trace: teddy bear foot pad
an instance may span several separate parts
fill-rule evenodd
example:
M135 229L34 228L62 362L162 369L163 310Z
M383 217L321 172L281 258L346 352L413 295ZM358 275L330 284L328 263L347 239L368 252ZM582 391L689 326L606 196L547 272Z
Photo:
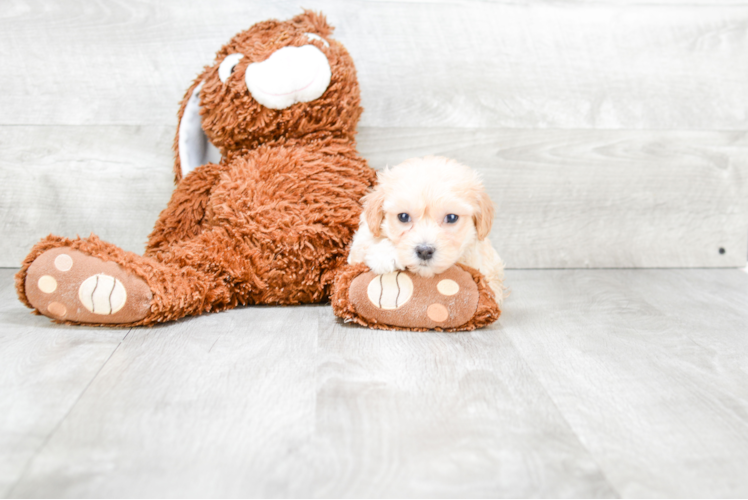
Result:
M476 284L467 272L457 267L452 267L442 274L429 278L420 277L409 272L399 271L382 275L375 275L371 272L365 272L352 281L350 292L350 300L354 303L359 314L371 322L400 327L411 328L445 329L459 327L472 318L477 309L479 292Z
M107 262L74 249L63 247L47 250L36 258L29 268L25 280L25 291L29 301L41 314L60 321L79 323L106 324L126 324L141 320L149 313L152 296L152 292L146 283L139 277L124 270L115 262Z

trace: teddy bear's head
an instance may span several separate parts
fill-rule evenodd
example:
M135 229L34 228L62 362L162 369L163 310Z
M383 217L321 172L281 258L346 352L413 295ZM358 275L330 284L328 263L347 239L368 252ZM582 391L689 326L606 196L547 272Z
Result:
M177 156L175 168L178 179L201 164L219 161L222 153L255 147L263 143L298 138L344 137L353 138L356 125L362 111L355 68L352 59L342 44L330 37L333 30L321 13L305 12L287 21L271 20L259 23L238 34L217 53L215 64L204 69L187 92L179 112L179 125L175 146Z

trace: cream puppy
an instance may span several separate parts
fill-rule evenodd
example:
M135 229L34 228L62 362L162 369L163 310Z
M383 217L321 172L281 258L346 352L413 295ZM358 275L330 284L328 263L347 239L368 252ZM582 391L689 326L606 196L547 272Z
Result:
M477 172L453 160L441 157L430 156L423 158L412 159L378 173L378 185L363 200L364 205L359 227L353 239L348 260L351 264L364 262L375 274L384 274L398 270L407 270L426 278L443 272L457 262L479 270L486 278L500 304L503 298L503 262L487 238L493 222L494 206L484 189Z

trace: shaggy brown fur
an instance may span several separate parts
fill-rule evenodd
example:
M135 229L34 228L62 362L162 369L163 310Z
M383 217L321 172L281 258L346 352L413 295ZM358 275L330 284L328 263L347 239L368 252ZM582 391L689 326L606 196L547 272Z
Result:
M365 319L356 309L356 305L350 300L349 293L354 278L370 270L365 264L355 264L346 266L338 271L335 280L332 293L332 305L334 314L348 321L353 322L366 327L385 330L424 331L430 330L427 328L405 328L388 325ZM496 321L502 312L496 302L494 293L488 285L480 272L463 264L455 264L469 273L477 286L479 295L477 309L472 318L466 323L457 327L444 329L437 327L433 330L448 332L469 331L486 326Z
M329 295L335 271L343 265L361 210L360 199L375 182L375 173L356 152L355 128L361 113L358 82L352 59L341 43L329 38L332 30L322 15L307 11L286 22L272 20L260 23L239 34L218 52L215 64L204 69L187 92L179 111L180 120L194 88L204 81L200 96L203 128L210 141L220 149L224 158L220 165L206 164L182 178L178 155L174 164L178 184L169 203L156 223L144 256L138 256L94 237L72 240L49 235L32 249L16 278L18 295L26 305L33 308L24 288L27 270L37 257L50 248L69 247L106 261L115 261L125 272L134 273L148 284L154 296L147 317L120 326L150 325L186 316L231 308L241 304L295 304L325 301ZM249 63L263 60L283 46L299 46L312 43L327 56L333 75L324 95L309 103L298 103L279 111L258 105L247 90L243 76ZM244 54L226 85L218 77L219 63L230 53ZM305 33L315 33L327 39L329 48L319 41L310 42ZM68 319L53 317L56 321L74 323Z
M337 138L355 148L356 125L363 110L360 105L359 89L353 60L340 42L329 38L333 31L322 14L307 11L287 21L270 20L258 23L247 30L238 34L217 52L215 64L205 68L185 94L178 115L180 123L189 97L200 82L205 82L200 94L203 127L211 142L221 150L224 156L243 155L245 150L252 150L262 145L270 145L291 147ZM269 109L256 102L247 90L245 82L245 70L250 63L265 60L274 52L283 47L307 45L311 43L324 52L328 59L332 74L330 85L322 96L308 103L299 103L282 110ZM218 74L219 63L232 52L244 54L231 77L225 84L220 81ZM329 47L318 41L311 42L305 33L314 33L329 41ZM177 182L181 179L181 168L177 154L174 169ZM178 132L174 144L175 153L178 149Z
M16 278L17 295L27 306L59 323L79 324L82 318L97 318L96 305L81 314L84 299L96 304L103 300L110 310L97 325L118 326L149 325L246 304L298 304L324 301L330 296L336 274L343 269L336 281L333 305L336 314L374 328L401 329L367 322L357 315L348 298L347 288L366 266L345 267L348 248L359 221L362 197L376 181L375 173L356 152L355 133L361 110L355 67L343 45L328 36L333 32L322 15L307 11L288 21L264 21L239 34L218 52L215 64L204 69L188 90L179 111L180 123L193 90L203 81L200 97L203 131L224 157L220 164L202 165L182 178L178 149L179 135L174 142L176 188L167 207L159 216L143 256L127 252L94 236L75 240L50 235L32 248ZM264 60L281 47L313 44L327 56L333 77L322 97L278 111L259 105L247 91L244 76L248 64ZM447 331L470 330L494 322L500 313L490 290L478 272L465 267L479 287L479 300L476 314L467 324ZM135 313L112 309L115 286L94 298L101 277L137 284L126 291L128 304L143 304ZM244 55L225 84L221 82L217 73L221 61L232 52ZM71 277L83 269L96 284L90 294ZM304 33L318 34L330 42L311 41ZM76 265L74 273L64 259ZM63 254L63 264L53 259ZM52 249L71 249L66 253Z

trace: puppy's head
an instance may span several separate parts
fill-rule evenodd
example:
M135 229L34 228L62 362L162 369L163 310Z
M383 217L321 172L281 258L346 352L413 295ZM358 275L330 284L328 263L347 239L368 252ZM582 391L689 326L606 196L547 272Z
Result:
M441 273L457 262L467 248L477 240L484 240L490 231L493 220L494 206L484 189L477 172L453 160L439 157L427 157L409 160L395 167L379 172L377 187L364 198L364 217L373 236L388 238L397 250L398 264L413 272L426 277Z

